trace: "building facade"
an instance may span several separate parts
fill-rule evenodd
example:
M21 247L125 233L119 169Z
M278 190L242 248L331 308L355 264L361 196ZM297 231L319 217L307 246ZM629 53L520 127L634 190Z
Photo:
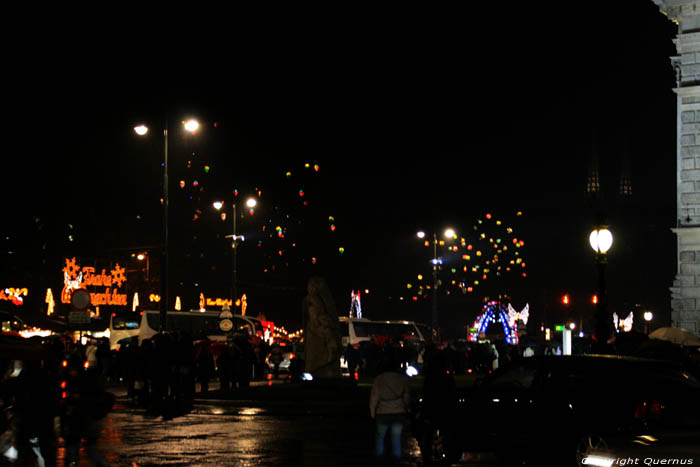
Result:
M700 333L700 0L653 0L660 10L665 15L678 26L678 33L674 41L678 55L670 58L676 73L677 118L676 153L677 171L677 223L673 230L677 237L677 274L671 289L672 326L683 328L696 333Z

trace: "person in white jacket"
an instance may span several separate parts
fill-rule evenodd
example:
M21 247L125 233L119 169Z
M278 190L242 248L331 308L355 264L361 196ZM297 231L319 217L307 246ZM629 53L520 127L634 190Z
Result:
M397 462L401 459L402 453L401 437L404 426L407 422L407 415L409 411L411 399L407 376L401 372L400 365L397 358L389 351L385 351L383 362L383 372L375 378L370 396L369 406L371 415L375 422L376 429L375 448L375 453L378 458L383 458L386 433L391 429L391 458Z

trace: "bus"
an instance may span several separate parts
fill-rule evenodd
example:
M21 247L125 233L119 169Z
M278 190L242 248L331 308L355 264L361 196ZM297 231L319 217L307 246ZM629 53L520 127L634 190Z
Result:
M424 347L426 337L430 339L430 335L424 335L427 328L411 321L377 321L365 319L339 317L341 332L341 340L344 352L340 360L341 373L349 373L348 366L345 356L345 350L349 344L362 352L361 343L373 341L377 342L389 340L394 343L402 342L401 346L407 349L411 348L418 352ZM411 375L418 374L415 366ZM407 372L409 361L405 361ZM417 362L410 362L417 366Z
M116 350L121 346L125 344L133 338L138 336L141 322L141 316L137 313L111 313L109 329L110 333L110 350Z
M110 349L116 349L137 336L139 343L151 338L158 333L161 327L161 318L159 310L145 310L139 314L129 313L121 315L113 314L110 321ZM225 342L227 338L227 333L219 329L219 311L204 311L179 312L169 311L166 317L166 330L171 331L179 331L189 333L195 340L205 337L213 341ZM244 334L255 337L261 329L257 329L260 325L250 318L235 314L231 319L233 327L229 333L236 334Z
M344 348L349 344L354 345L380 337L388 338L393 341L417 341L424 342L426 337L431 337L424 335L425 329L422 331L416 323L409 321L377 321L357 318L339 317L341 333L342 344Z

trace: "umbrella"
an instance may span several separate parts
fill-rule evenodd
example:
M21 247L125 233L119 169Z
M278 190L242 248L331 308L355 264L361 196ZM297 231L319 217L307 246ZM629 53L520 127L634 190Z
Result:
M684 346L700 346L700 339L693 333L682 328L668 327L662 327L649 334L649 338L672 342Z

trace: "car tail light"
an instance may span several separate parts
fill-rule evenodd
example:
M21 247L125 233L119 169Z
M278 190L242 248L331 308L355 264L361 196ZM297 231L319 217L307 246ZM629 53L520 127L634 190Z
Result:
M660 402L656 400L650 400L648 401L642 401L636 406L634 416L638 419L642 420L653 419L659 419L662 415L664 410L664 406Z

